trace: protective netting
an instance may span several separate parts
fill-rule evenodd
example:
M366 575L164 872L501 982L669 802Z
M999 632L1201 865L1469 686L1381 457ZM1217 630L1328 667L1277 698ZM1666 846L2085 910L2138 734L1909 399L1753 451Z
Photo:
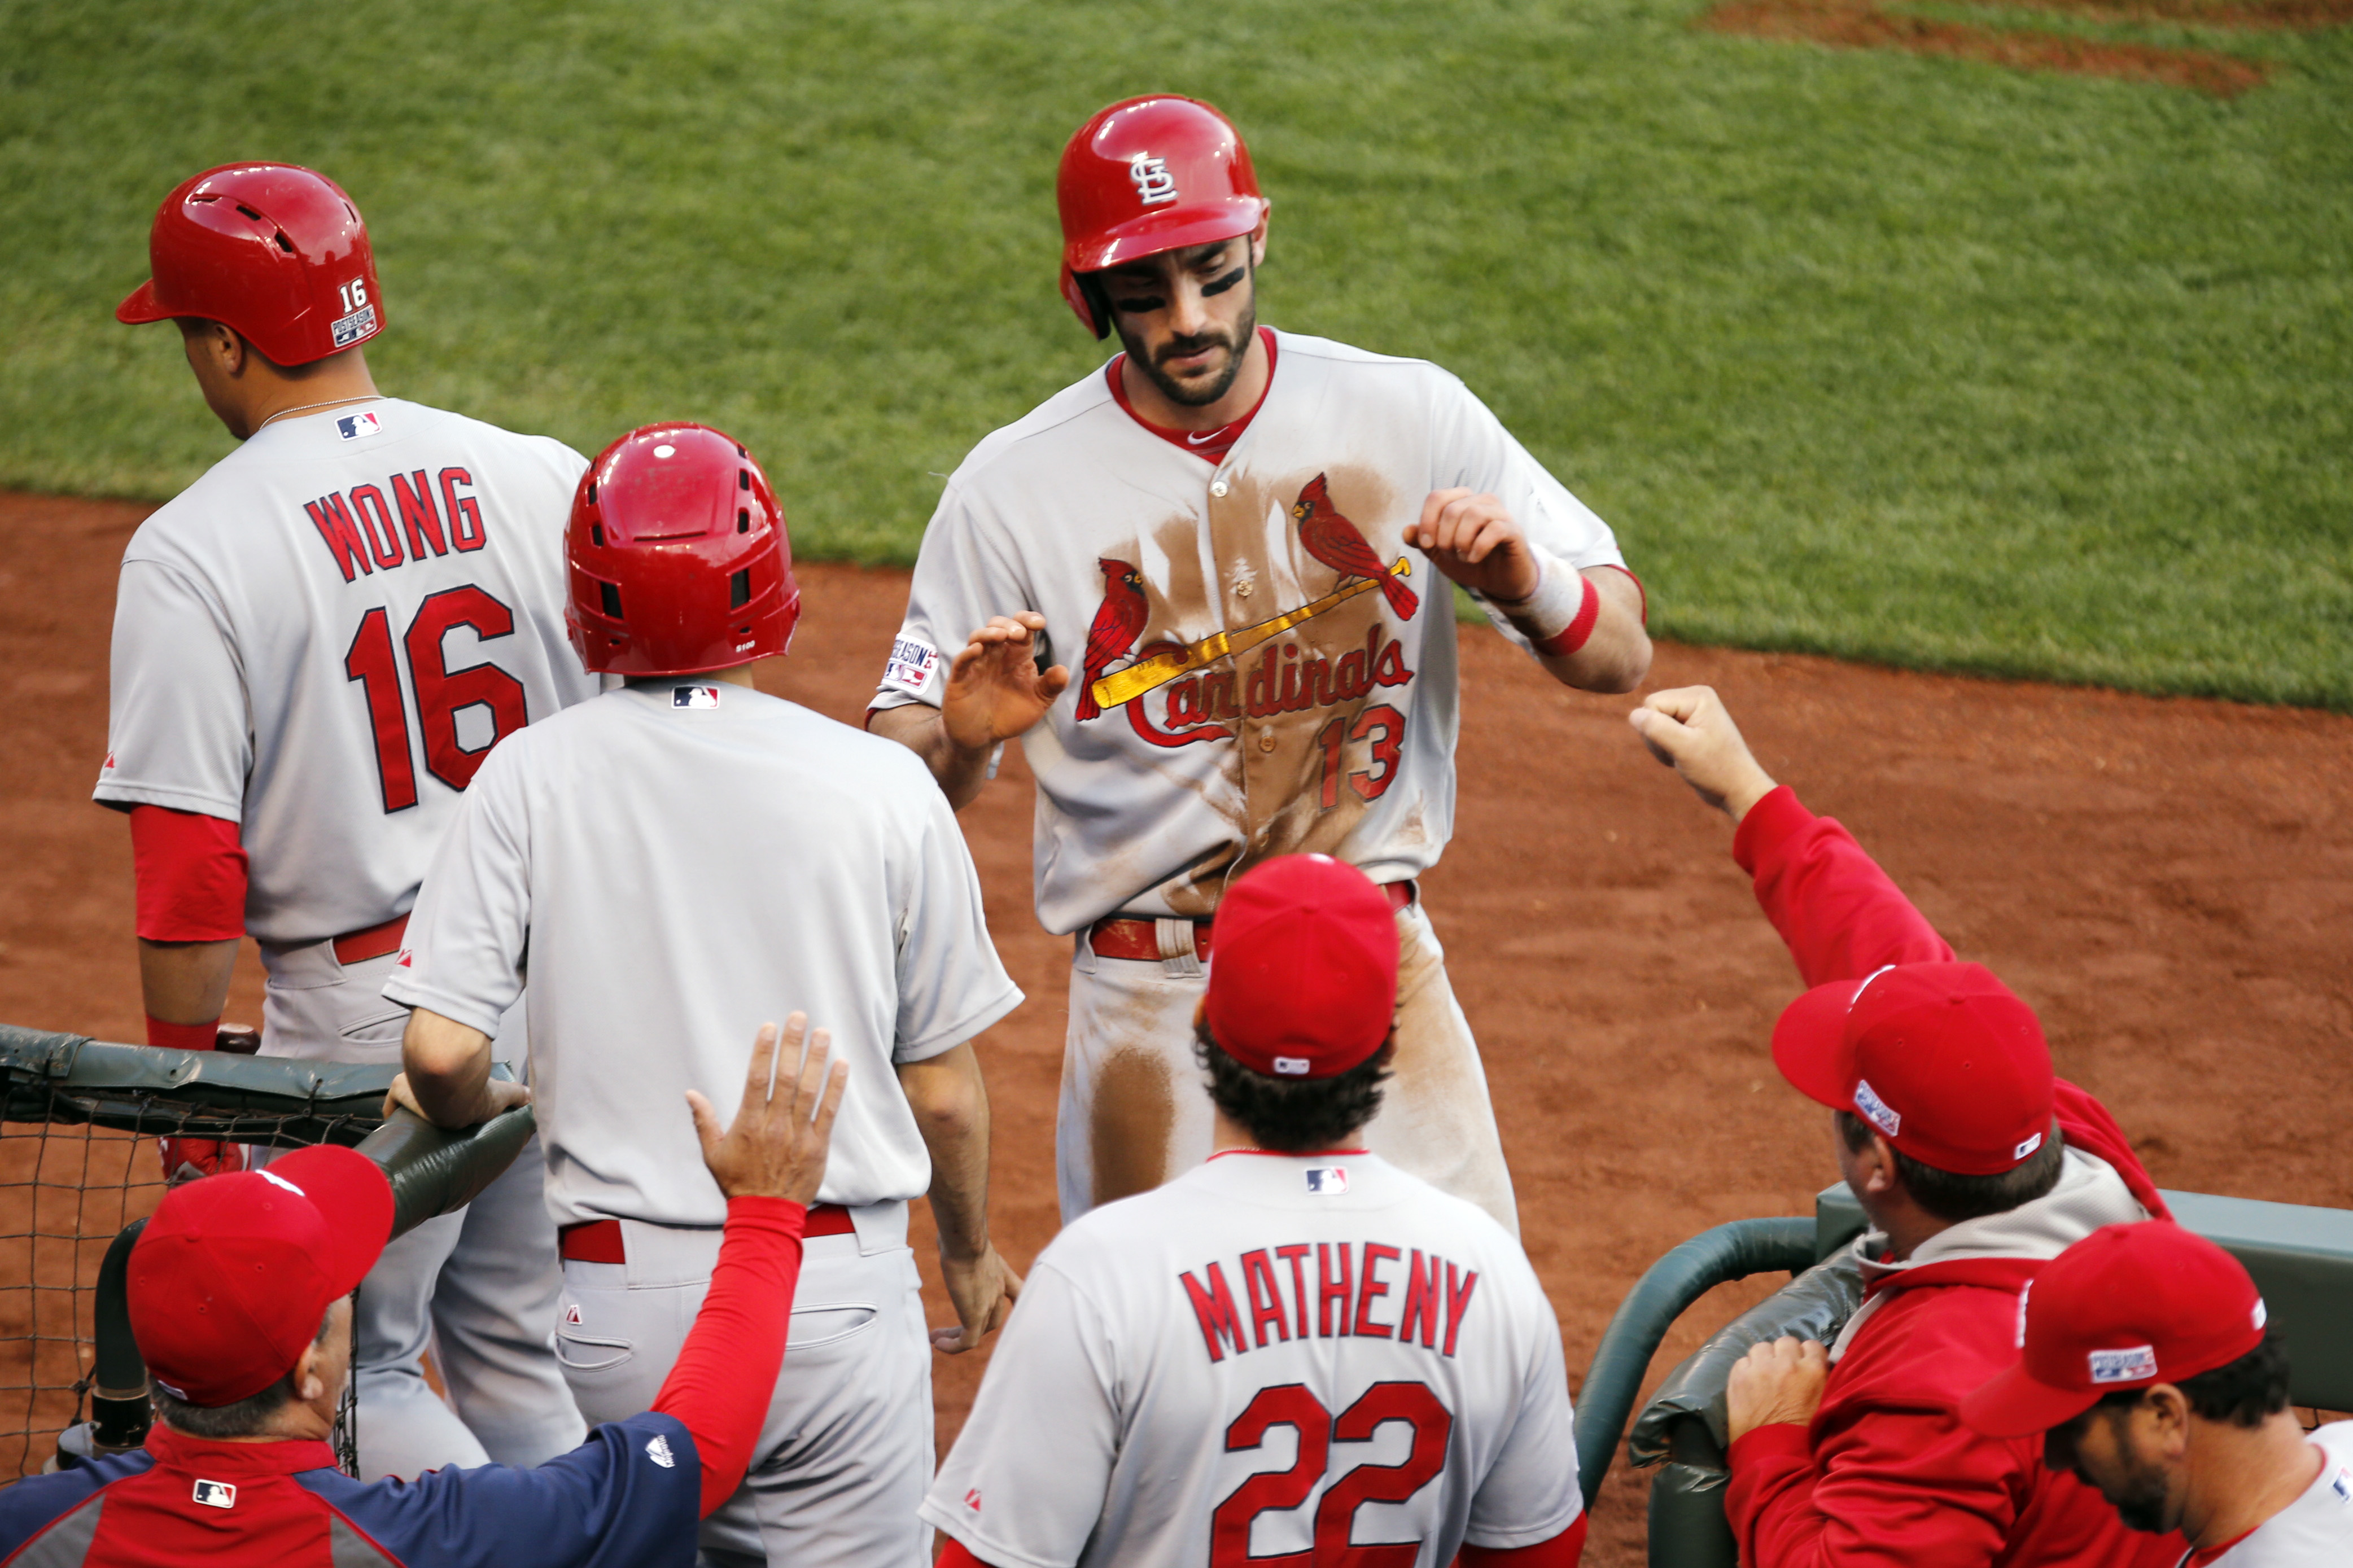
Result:
M384 1073L252 1058L204 1058L0 1026L0 1482L39 1472L55 1459L59 1435L91 1418L100 1355L95 1325L99 1271L106 1250L126 1226L152 1215L165 1191L156 1138L177 1133L280 1148L327 1142L353 1145L378 1125Z
M164 1189L153 1139L110 1129L45 1122L0 1124L0 1333L7 1341L0 1350L0 1478L37 1473L54 1455L59 1432L87 1418L94 1351L94 1288L104 1250L126 1224L152 1214Z

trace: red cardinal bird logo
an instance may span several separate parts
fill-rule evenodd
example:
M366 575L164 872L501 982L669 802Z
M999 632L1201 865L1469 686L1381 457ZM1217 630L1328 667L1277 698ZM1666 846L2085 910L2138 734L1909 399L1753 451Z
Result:
M1392 610L1403 620L1409 620L1418 609L1418 597L1406 584L1392 574L1366 542L1358 528L1336 508L1329 493L1326 476L1320 473L1304 487L1292 510L1302 544L1318 561L1346 577L1372 578L1377 582Z
M1093 684L1111 663L1127 654L1145 625L1149 612L1139 573L1132 564L1111 559L1099 559L1098 564L1105 579L1105 596L1092 623L1084 651L1075 718L1082 722L1098 717L1101 711L1092 691Z

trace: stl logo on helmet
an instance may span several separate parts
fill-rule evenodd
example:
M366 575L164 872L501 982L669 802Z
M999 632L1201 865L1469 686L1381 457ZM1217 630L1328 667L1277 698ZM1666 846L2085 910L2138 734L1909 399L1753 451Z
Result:
M1174 175L1167 168L1165 159L1137 152L1130 160L1130 175L1136 186L1142 205L1149 206L1176 201L1179 195Z

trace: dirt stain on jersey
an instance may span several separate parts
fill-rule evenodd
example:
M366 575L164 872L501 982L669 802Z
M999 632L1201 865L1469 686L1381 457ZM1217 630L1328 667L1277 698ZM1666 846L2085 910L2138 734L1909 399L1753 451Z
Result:
M1166 1178L1176 1108L1167 1066L1161 1056L1145 1047L1129 1046L1113 1049L1097 1069L1090 1110L1090 1138L1093 1205L1099 1205L1155 1188Z
M1382 595L1365 593L1244 656L1235 671L1239 731L1234 746L1242 778L1241 867L1289 852L1336 852L1396 773L1406 705L1384 701L1385 689L1404 686L1411 678ZM1228 626L1261 621L1292 602L1319 597L1349 580L1309 552L1301 541L1294 509L1320 473L1325 491L1384 560L1401 554L1406 515L1391 485L1374 468L1328 465L1237 485L1224 500L1211 502L1211 524ZM1236 596L1245 583L1253 586L1248 598ZM1430 614L1424 584L1421 614Z

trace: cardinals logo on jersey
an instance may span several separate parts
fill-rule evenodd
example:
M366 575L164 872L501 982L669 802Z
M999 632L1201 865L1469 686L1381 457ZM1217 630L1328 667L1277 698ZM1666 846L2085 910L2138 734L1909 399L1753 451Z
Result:
M1303 547L1319 562L1339 573L1343 580L1363 578L1376 582L1399 620L1410 620L1418 607L1418 596L1382 563L1356 524L1338 510L1329 494L1327 476L1320 473L1303 488L1292 510Z
M1377 589L1400 620L1409 620L1419 610L1419 596L1400 580L1411 571L1405 556L1385 566L1358 527L1334 504L1325 473L1319 473L1303 487L1291 510L1303 550L1340 575L1335 591L1249 627L1218 631L1187 645L1163 638L1145 648L1125 668L1111 674L1110 667L1129 656L1151 616L1141 576L1134 564L1108 558L1098 559L1106 590L1090 629L1079 680L1075 719L1082 723L1183 677L1238 657L1367 591ZM1371 660L1387 664L1394 656L1380 648L1377 630L1363 673L1368 689ZM1410 677L1399 662L1395 678L1399 683ZM1193 739L1211 738L1207 731Z
M1110 664L1127 655L1146 623L1149 612L1140 574L1131 563L1106 558L1097 562L1105 580L1105 597L1099 607L1087 637L1075 718L1082 722L1097 717L1102 710L1092 688Z

